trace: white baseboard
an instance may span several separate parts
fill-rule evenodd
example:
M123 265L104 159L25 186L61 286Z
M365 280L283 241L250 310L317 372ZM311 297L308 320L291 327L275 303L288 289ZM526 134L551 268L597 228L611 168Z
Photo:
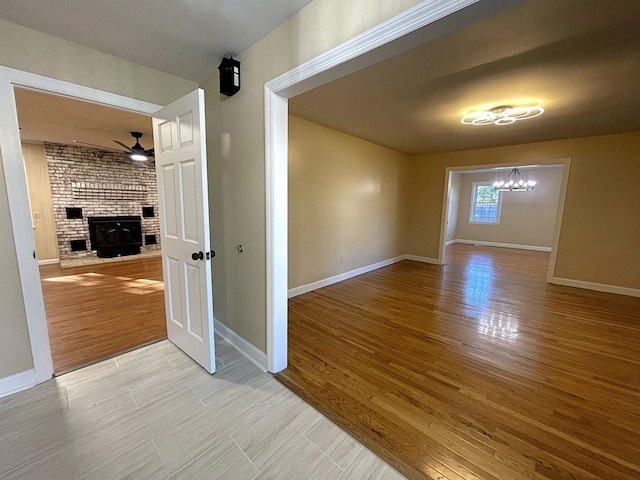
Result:
M43 260L38 260L38 265L47 265L56 264L60 263L60 259L41 259Z
M372 264L321 280L304 285L292 288L288 290L288 298L292 298L296 296L316 290L375 270L405 260L409 260L432 264L439 264L438 260L433 258L404 254L399 256Z
M398 262L405 259L405 254L400 256L396 257L365 266L340 274L321 280L304 285L292 288L288 290L288 298L290 298L343 281L351 278Z
M438 259L427 257L405 254L400 256L363 267L331 277L308 284L293 288L288 290L288 299L342 281L398 262L404 260L409 260L439 265ZM588 282L556 277L553 277L550 282L554 284L624 295L636 297L640 297L640 289ZM456 239L449 242L458 243L539 251L551 251L550 247L531 246L490 242ZM252 345L247 344L259 351L262 356L265 355ZM236 347L249 358L248 354L244 353L240 348ZM243 342L247 343L245 340L238 337ZM228 330L227 326L222 326ZM237 335L229 330L233 335ZM233 344L232 340L228 341Z
M37 382L36 374L34 368L26 371L22 372L6 377L0 379L0 398L4 397L35 386Z
M267 371L266 364L267 366L266 354L240 336L224 324L214 317L215 333L219 335L234 347L239 352L263 371Z
M448 245L454 244L458 242L458 241L454 239L452 240L446 241L445 246L450 246Z
M515 244L494 242L473 240L460 239L456 239L446 243L448 245L454 243L458 243L475 245L496 247L529 250L549 252L551 251L551 247Z
M414 255L404 254L402 259L410 260L420 262L439 265L441 264L437 259L429 257L418 256Z
M554 284L585 289L610 293L636 297L640 297L640 289L637 289L612 285L589 282L563 278L553 277L550 282Z

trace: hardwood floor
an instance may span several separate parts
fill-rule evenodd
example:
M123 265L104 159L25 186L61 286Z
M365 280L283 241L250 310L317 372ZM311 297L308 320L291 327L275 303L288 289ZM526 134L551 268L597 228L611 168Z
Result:
M640 299L546 284L547 253L461 245L447 247L445 267L404 261L289 300L289 367L277 378L410 478L485 479L640 479Z
M61 269L56 265L46 265L40 267L44 299L55 373L59 373L166 337L166 330L161 258L156 257L149 259L94 265L84 267Z

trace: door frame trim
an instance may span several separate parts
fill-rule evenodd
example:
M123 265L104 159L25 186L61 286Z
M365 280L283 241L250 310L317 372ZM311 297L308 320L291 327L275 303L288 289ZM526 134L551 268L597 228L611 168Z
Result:
M288 218L288 99L336 79L408 50L425 42L456 30L477 20L494 14L522 2L522 0L483 0L425 0L400 14L290 70L266 83L264 89L266 230L266 338L267 370L275 374L287 367L287 320ZM455 18L443 19L464 8L465 12ZM425 29L439 20L443 20L445 24L437 24Z
M0 154L4 173L16 255L18 266L36 379L36 383L41 383L51 378L54 373L43 298L37 261L32 257L35 250L35 241L31 223L21 220L30 217L30 211L26 178L22 153L14 91L14 87L21 87L74 98L134 112L151 115L161 107L152 103L48 77L3 66L0 66Z
M452 174L456 172L467 172L477 170L482 170L513 165L521 167L529 166L550 167L558 167L562 169L561 185L556 208L556 217L554 223L554 228L546 279L547 283L552 283L555 273L558 249L563 217L572 157L563 157L561 158L530 158L509 162L476 165L450 166L445 168L443 204L440 227L439 249L437 261L437 265L444 265L444 252L447 244L446 237L446 225L449 212L450 190Z

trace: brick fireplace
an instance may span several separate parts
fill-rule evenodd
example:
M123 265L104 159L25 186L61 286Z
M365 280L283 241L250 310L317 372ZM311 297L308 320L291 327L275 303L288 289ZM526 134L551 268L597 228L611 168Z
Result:
M45 143L56 227L56 232L61 260L97 256L97 252L91 241L89 217L138 217L140 224L140 252L160 249L160 232L157 205L157 190L154 161L134 162L124 154L103 151L82 147Z

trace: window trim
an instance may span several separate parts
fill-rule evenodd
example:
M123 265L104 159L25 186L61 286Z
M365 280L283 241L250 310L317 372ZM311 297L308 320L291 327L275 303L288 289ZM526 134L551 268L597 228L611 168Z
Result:
M476 182L472 182L471 200L469 216L469 224L488 225L499 225L501 220L501 210L503 197L502 192L498 192L497 221L482 221L474 220L473 217L475 209L477 194L477 186L493 186L493 182L487 181L478 181Z

